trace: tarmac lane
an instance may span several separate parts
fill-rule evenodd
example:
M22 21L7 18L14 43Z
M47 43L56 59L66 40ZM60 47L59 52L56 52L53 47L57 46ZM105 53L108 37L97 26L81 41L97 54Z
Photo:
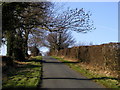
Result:
M73 70L63 63L59 61L58 60L53 58L49 56L44 56L43 59L43 74L41 88L105 88L104 86L100 85L99 84L95 82L90 79L89 79L84 76L83 76L79 73Z

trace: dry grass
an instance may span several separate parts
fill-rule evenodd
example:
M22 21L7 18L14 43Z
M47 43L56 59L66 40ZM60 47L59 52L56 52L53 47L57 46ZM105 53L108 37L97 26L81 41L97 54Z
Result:
M83 68L85 68L85 69L90 71L96 74L103 75L109 77L113 77L117 78L118 76L118 75L116 71L112 71L108 69L108 70L99 69L102 67L94 66L89 64L83 63L79 63L78 65Z
M62 56L59 56L59 57L71 62L77 62L78 60L77 59L73 59Z
M14 60L15 63L20 64L24 64L22 65L27 64L29 63L27 62L19 62L21 61Z
M105 70L101 68L103 67L97 66L94 65L94 66L90 64L86 63L81 63L83 62L77 64L77 65L83 68L85 68L85 69L90 71L96 74L103 75L109 77L113 77L117 78L118 77L118 73L115 71L109 70L111 69L107 69ZM62 58L67 61L73 62L77 62L79 60L75 59L67 58L63 56L59 57Z
M84 63L78 63L74 64L70 63L67 63L68 66L74 70L76 70L76 71L81 73L83 75L89 78L97 78L95 79L94 80L94 81L99 83L107 87L108 88L120 88L120 82L117 80L116 75L117 74L110 74L110 72L113 72L108 70L108 71L99 70L101 69L96 66L96 68L94 67L92 67L92 65ZM55 58L61 61L65 62L69 62L69 59L65 59L53 56L55 57L53 58Z

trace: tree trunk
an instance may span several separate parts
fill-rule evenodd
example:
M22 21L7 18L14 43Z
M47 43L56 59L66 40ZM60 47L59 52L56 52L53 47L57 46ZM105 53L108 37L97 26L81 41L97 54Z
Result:
M25 54L25 57L28 57L28 40L29 30L26 30L25 33L25 37L24 48L25 52L24 50Z
M25 41L25 48L24 46L25 50L25 57L28 57L28 43L27 45L28 38L26 38Z
M20 30L17 35L16 33L16 37L14 41L15 41L14 44L14 57L16 60L23 61L25 60L25 58L24 45L23 46L24 42L22 35L22 32Z
M7 56L8 56L12 57L13 55L13 43L14 37L11 31L8 31L7 34Z

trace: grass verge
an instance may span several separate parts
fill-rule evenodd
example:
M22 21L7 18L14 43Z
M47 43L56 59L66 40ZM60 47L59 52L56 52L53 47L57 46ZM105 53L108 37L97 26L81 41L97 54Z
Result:
M95 72L91 72L91 71L86 69L82 67L78 64L72 63L66 63L69 67L76 71L80 73L88 78L92 78L93 80L94 81L105 86L107 88L120 88L120 83L117 81L119 80L117 80L113 77L109 77L94 73ZM54 56L51 56L54 58L59 60L63 62L71 62L67 60L66 60L63 58L58 57Z
M36 88L40 81L41 72L41 68L42 66L40 62L38 61L43 59L42 58L41 56L40 56L36 56L38 57L32 57L35 59L28 60L24 62L17 62L19 61L15 62L19 65L17 67L13 69L14 68L10 68L10 70L6 73L7 77L7 79L3 79L2 82L2 88L22 88L20 87L25 88Z

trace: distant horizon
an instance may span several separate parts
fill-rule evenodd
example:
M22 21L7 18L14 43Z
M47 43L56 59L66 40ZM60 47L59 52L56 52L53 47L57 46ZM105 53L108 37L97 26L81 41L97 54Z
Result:
M6 56L7 53L7 47L5 45L4 46L2 45L0 48L0 56ZM108 42L109 43L93 44L93 45L87 45L87 44L86 45L81 45L81 46L94 46L94 45L103 45L103 44L110 44L110 43L120 43L120 42ZM44 53L48 52L48 48L47 47L45 47L42 49L42 47L41 47L41 50ZM79 47L79 46L73 46L73 47ZM27 52L30 54L30 51ZM2 47L2 49L1 48ZM42 50L43 50L43 51Z

